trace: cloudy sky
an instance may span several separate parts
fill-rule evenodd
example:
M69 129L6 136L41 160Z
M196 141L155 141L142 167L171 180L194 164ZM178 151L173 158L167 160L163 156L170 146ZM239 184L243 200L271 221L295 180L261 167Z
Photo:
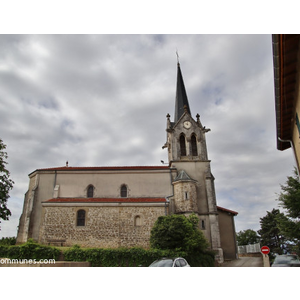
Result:
M271 35L124 35L0 35L0 118L1 122L0 137L7 146L8 168L15 183L8 205L12 213L10 220L1 222L0 237L16 236L18 223L23 205L24 195L28 188L28 174L39 168L64 166L67 160L70 166L128 166L161 165L160 160L167 161L167 149L161 149L166 140L166 116L168 112L174 118L177 49L193 118L199 112L202 124L212 130L206 134L209 157L215 182L218 205L238 212L235 222L237 231L248 229L259 230L259 220L269 211L277 207L276 194L280 192L280 187L292 173L294 162L291 149L281 152L276 149L276 133Z

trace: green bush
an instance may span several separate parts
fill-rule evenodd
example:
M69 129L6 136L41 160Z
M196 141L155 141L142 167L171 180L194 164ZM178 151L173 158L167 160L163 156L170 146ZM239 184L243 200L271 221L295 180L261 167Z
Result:
M63 250L64 258L67 261L89 261L93 267L126 267L149 266L153 261L162 257L182 257L186 258L189 264L194 267L209 267L214 266L214 252L205 251L207 252L190 253L178 250L172 250L150 249L146 250L142 248L120 248L114 249L92 248L82 248L78 244L66 250ZM30 240L26 243L18 246L8 246L0 245L0 258L23 259L34 259L38 260L45 259L53 259L58 260L61 250L54 247L46 246L38 244L32 240Z
M212 251L207 251L203 252L196 252L188 254L187 255L186 257L185 257L189 264L194 267L214 267L215 265L215 253Z
M0 239L0 245L15 245L16 243L16 237L4 237L6 238L2 237L4 238Z
M199 230L198 225L199 220L195 214L193 214L187 217L184 215L180 215L172 214L174 215L162 216L158 217L151 231L150 242L151 248L164 249L168 249L172 250L179 249L190 252L198 251L202 252L207 250L209 246L208 242L204 236L203 232Z
M47 246L41 245L35 242L31 239L29 239L27 243L21 245L15 246L14 245L10 246L0 246L0 257L4 258L19 259L34 259L38 260L47 259L53 259L57 260L59 256L60 252L60 250L54 247Z
M8 248L10 247L6 246L0 245L0 258L8 258Z
M64 251L64 257L66 261L89 261L93 267L126 267L149 266L153 261L162 257L182 257L186 258L190 265L196 267L209 267L214 266L214 252L205 252L190 254L184 251L154 249L146 250L142 248L121 248L113 249L93 248L85 249L81 248L77 245Z
M83 249L76 245L71 248L64 251L64 256L65 260L70 261L87 261L91 262L91 265L95 267L135 267L140 265L144 266L148 266L155 260L161 257L165 257L186 256L186 253L182 251L178 251L164 250L154 249L146 250L142 248L127 248L107 249L97 248Z
M151 231L150 242L152 248L163 249L178 250L185 251L185 257L190 265L196 267L210 267L215 265L215 253L208 250L209 244L204 235L199 229L198 224L199 220L194 213L187 217L184 215L174 215L160 216L155 223Z

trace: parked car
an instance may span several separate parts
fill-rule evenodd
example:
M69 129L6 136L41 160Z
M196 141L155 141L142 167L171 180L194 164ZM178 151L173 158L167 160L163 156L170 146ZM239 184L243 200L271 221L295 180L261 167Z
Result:
M273 261L272 267L300 267L300 261L298 256L296 255L277 255L275 258L274 263Z
M187 261L183 258L179 257L175 258L162 258L157 260L152 263L149 267L190 267L190 266Z

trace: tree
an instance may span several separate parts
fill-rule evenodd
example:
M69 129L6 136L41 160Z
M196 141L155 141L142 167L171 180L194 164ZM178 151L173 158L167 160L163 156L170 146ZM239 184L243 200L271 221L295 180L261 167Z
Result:
M11 212L7 207L7 201L10 196L9 197L9 192L13 187L14 182L10 179L10 173L6 168L7 162L5 161L8 157L7 153L4 150L6 149L6 145L3 142L1 138L0 140L0 222L1 224L1 219L4 220L9 220L9 216L11 216Z
M246 229L248 230L241 231L237 233L237 241L239 246L246 245L254 244L259 242L259 240L260 240L258 235L257 232L251 229Z
M294 219L299 219L300 217L300 184L296 168L294 170L294 177L290 176L289 176L287 182L286 180L286 185L281 185L282 192L279 195L278 201L279 201L281 206L287 210L287 216Z
M198 225L199 220L198 220L197 216L193 214L188 217L181 215L177 215L173 214L168 216L160 216L155 223L151 231L150 242L152 248L163 249L170 249L174 250L176 249L190 252L199 251L204 251L208 248L209 244L201 231L199 230Z
M286 178L288 178L285 185L281 185L282 192L279 195L278 200L281 206L285 209L286 213L285 217L278 220L279 222L279 228L284 235L289 239L292 244L296 245L296 251L300 254L300 183L296 167L294 170L294 177L290 176Z
M261 237L261 241L262 245L264 245L268 246L273 253L282 254L286 244L286 239L283 235L279 227L280 218L281 219L285 217L283 213L280 213L279 209L273 209L271 213L267 211L267 215L265 217L261 218L260 219L261 228L262 229L258 230L258 233Z

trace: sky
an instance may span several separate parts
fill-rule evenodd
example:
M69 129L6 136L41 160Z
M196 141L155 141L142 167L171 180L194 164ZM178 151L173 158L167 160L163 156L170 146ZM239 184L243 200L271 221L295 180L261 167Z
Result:
M70 166L139 165L160 165L160 160L167 160L166 149L160 149L166 140L166 114L174 115L176 72L176 49L179 54L182 71L193 117L199 112L203 125L212 130L206 134L209 158L214 176L218 205L240 212L235 219L237 231L250 228L259 229L259 219L276 206L276 193L280 192L280 186L292 172L294 161L291 149L281 152L276 149L275 116L271 33L298 33L298 13L291 0L282 3L263 1L196 1L122 1L68 0L62 1L12 0L1 3L0 40L0 136L7 146L9 169L15 184L8 203L13 214L9 220L1 223L0 237L15 236L25 194L28 188L28 174L38 168L64 166L67 159ZM89 288L74 289L74 298L88 294L95 296L93 286L98 288L100 275L102 293L128 293L132 299L141 295L136 291L147 290L146 298L153 298L151 292L169 297L173 290L175 299L185 296L193 289L166 289L164 283L149 289L149 268L139 268L134 270L106 268L103 273L97 268L91 268L86 276L80 276L80 284ZM208 292L214 289L216 281L220 290L226 290L234 279L237 298L249 286L244 276L254 275L257 282L272 281L270 272L244 268L236 274L232 268L209 269L212 276L200 277ZM2 272L6 285L22 293L35 275L34 268L22 268L15 272ZM72 284L78 280L78 273L51 268L44 271L43 278L49 273L56 279L56 289L63 293L67 279L73 278ZM182 286L191 286L192 279L199 285L198 268L191 268L195 276L181 276ZM161 272L153 270L157 282L163 283L174 276L172 270ZM281 285L290 286L293 278L289 271L288 276L281 276ZM275 292L285 297L291 289L285 288ZM260 289L260 294L270 297L270 289ZM92 36L61 35L70 34L99 34ZM170 35L144 35L154 33L167 33ZM121 33L133 33L142 35L117 35ZM16 279L21 288L15 289ZM117 279L119 290L114 288Z
M193 118L199 113L202 124L212 130L206 134L208 153L215 182L217 205L239 212L235 219L236 231L251 229L260 230L260 219L274 208L278 208L277 195L281 191L280 187L292 173L295 164L291 149L281 152L276 149L276 133L272 43L271 34L241 34L114 34L78 35L4 35L0 37L0 118L1 122L0 137L7 146L8 168L15 183L8 202L8 207L12 213L9 221L1 221L0 237L16 236L18 223L29 181L28 174L40 168L65 166L67 160L70 166L142 166L161 165L161 160L167 161L167 150L162 148L166 140L166 116L168 112L174 119L177 66L177 51Z

